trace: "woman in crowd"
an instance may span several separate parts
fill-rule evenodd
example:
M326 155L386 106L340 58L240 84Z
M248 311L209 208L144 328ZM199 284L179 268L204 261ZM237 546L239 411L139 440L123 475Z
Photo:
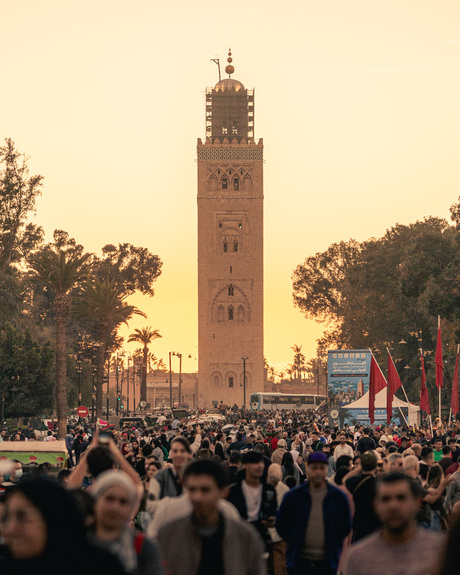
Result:
M35 477L27 478L9 491L6 497L5 508L1 517L2 525L1 529L8 553L0 558L0 574L5 575L27 575L36 574L57 575L64 572L68 575L94 575L106 572L112 575L123 575L125 572L116 558L87 542L85 527L71 494L50 478Z
M127 573L135 575L161 575L163 571L161 565L160 554L155 544L144 538L143 534L136 535L130 525L139 505L138 493L134 484L129 476L121 471L110 470L101 474L92 488L92 493L95 499L95 524L93 541L101 548L113 554L120 562Z
M281 466L283 473L283 482L286 483L286 477L293 477L295 480L295 484L298 485L300 484L300 475L299 470L294 464L293 455L289 452L285 452L282 458Z

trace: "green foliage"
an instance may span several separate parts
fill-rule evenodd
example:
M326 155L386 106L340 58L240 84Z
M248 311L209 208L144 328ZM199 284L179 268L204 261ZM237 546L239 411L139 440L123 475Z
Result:
M455 328L460 318L460 260L458 246L460 229L439 218L429 217L408 226L397 225L387 231L384 237L359 243L353 240L332 246L324 252L308 258L295 269L293 276L294 303L305 316L325 324L327 329L319 343L328 347L371 348L380 362L386 363L386 346L391 346L400 362L396 366L408 382L419 379L418 351L420 331L424 350L433 350L436 344L437 316L441 315L443 322L445 361L451 361L455 348ZM454 221L460 212L459 204L450 208ZM433 371L433 360L427 356L427 369ZM397 344L404 337L406 344Z
M132 244L124 243L117 246L109 244L102 248L102 258L95 258L94 263L94 275L100 279L110 278L118 289L119 293L130 295L137 291L145 295L154 296L153 284L159 276L161 272L162 263L159 257L151 253L145 248L133 246Z
M43 230L31 224L26 226L27 218L35 209L37 197L40 195L43 177L39 175L30 176L27 164L28 158L16 150L13 141L7 137L4 147L0 147L0 164L3 169L0 173L0 271L6 272L12 264L18 262L23 255L42 241L43 237Z
M0 332L0 396L5 397L5 417L37 416L51 411L53 404L54 382L54 371L53 348L49 342L42 344L32 338L28 331L23 332L15 328L8 322Z

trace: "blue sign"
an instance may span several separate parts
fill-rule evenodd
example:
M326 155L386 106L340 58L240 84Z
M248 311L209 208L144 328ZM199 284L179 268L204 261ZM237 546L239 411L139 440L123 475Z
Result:
M361 381L362 387L362 393L366 393L369 387L369 380L371 361L371 352L368 350L328 350L328 384L329 390L335 393L350 394L355 395L358 391L358 386Z

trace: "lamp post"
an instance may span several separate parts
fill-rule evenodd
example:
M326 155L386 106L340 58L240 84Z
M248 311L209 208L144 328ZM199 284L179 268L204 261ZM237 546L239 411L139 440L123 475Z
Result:
M246 405L246 360L250 359L247 357L241 357L241 358L243 361L243 409L245 409Z
M110 362L111 356L110 352L106 352L107 366L107 388L106 395L107 393L106 402L106 412L107 420L108 422L109 414L109 390L110 370Z
M171 411L173 407L173 403L172 384L172 366L171 357L174 352L169 352L169 373L170 393L170 407Z
M169 356L170 374L170 394L171 410L174 406L173 407L172 385L172 380L171 361L171 357L174 356L179 357L179 373L178 394L179 392L178 403L180 407L181 399L181 384L182 354L178 352L170 352Z
M92 349L92 423L96 422L95 421L95 390L96 392L95 383L95 377L97 373L97 350L98 346L95 344L93 344Z
M82 396L81 393L81 386L82 364L82 360L83 342L82 335L80 332L78 335L78 348L76 366L76 371L78 378L78 397L79 405L81 405Z
M129 415L130 409L130 391L129 386L130 378L130 374L129 370L130 368L131 352L126 352L128 357L127 358L127 389L126 387L127 393L127 411Z

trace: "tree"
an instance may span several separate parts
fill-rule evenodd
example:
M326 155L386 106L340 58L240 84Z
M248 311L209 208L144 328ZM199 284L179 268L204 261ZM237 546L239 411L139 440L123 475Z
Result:
M46 248L29 259L29 265L35 280L41 283L44 290L48 292L53 302L56 327L56 342L55 346L56 362L56 397L60 439L66 436L67 429L67 415L68 411L67 392L67 324L71 308L72 298L71 293L87 274L87 264L91 254L81 254L79 250L67 250L59 249L49 244Z
M147 316L135 306L130 305L125 301L127 296L121 293L116 283L110 279L95 279L84 284L75 303L75 316L81 320L98 344L97 361L96 406L96 417L102 417L102 404L104 369L106 354L114 343L117 330L122 323L126 323L134 315Z
M124 243L117 246L109 244L102 248L102 257L94 259L94 272L95 276L102 280L107 278L111 279L120 294L130 295L137 291L145 295L154 296L153 284L161 273L162 262L158 256L151 253L145 248L133 246L132 244Z
M148 327L140 329L135 329L133 333L129 336L128 341L129 343L134 342L142 343L143 345L142 380L141 378L140 397L140 401L147 401L147 373L148 347L155 339L163 337L159 334L159 330L155 330L151 327Z
M418 375L418 339L408 334L422 332L424 348L434 348L436 334L436 320L438 313L448 322L445 328L446 334L452 334L445 340L454 348L453 328L460 316L460 262L458 246L459 229L440 218L429 217L408 226L398 225L388 230L383 237L360 243L353 241L333 245L324 252L308 258L293 273L294 302L305 316L325 324L327 330L318 344L330 347L371 348L380 362L386 361L386 346L399 342L404 334L408 344L396 350L410 369L403 374L414 382ZM453 206L451 210L454 217L459 211Z
M43 177L39 175L30 176L27 164L28 158L16 150L12 139L6 138L4 147L0 147L0 164L4 167L0 174L0 272L4 272L9 269L12 263L18 260L21 252L21 246L26 249L43 240L43 230L30 223L26 228L26 222L30 213L34 211L37 199L41 192Z
M301 380L302 378L302 373L305 369L305 355L301 352L302 346L294 345L290 347L294 352L293 362L291 367L294 375L296 379Z
M52 406L52 399L54 388L54 375L53 349L49 342L41 343L32 338L28 330L23 332L7 322L0 331L0 396L5 397L5 413L6 417L38 416L49 411Z

